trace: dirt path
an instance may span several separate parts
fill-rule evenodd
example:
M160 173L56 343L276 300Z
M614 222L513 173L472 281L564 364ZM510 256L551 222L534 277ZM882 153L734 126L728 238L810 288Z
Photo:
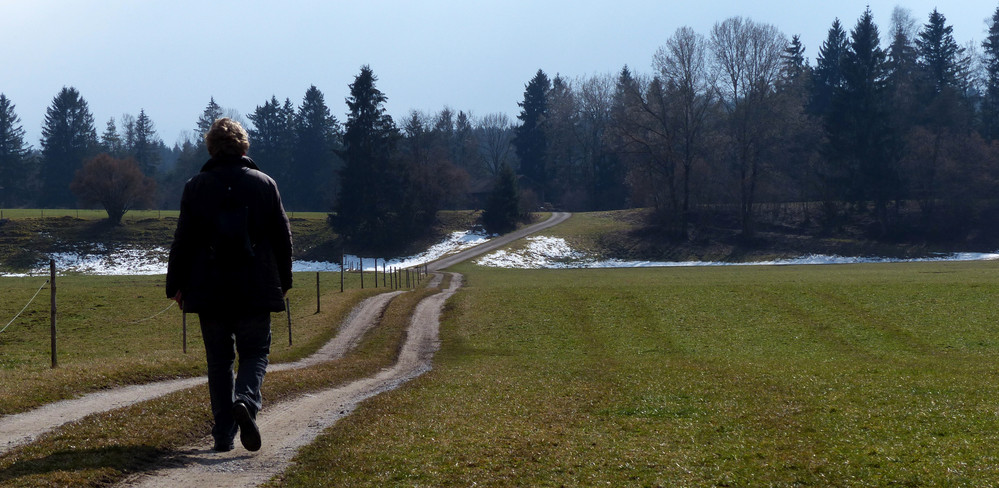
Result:
M87 394L79 398L52 403L27 412L0 417L0 454L20 445L32 442L35 438L64 424L76 421L92 414L124 407L207 382L207 377L195 377L135 385ZM268 371L275 371L302 368L341 357L355 345L363 334L377 323L379 317L392 298L402 291L382 294L364 300L352 312L335 337L322 348L311 356L296 362L268 365Z
M286 469L299 448L312 442L322 431L350 413L360 402L385 391L391 390L429 370L432 357L438 346L439 313L445 302L461 286L461 274L453 274L448 289L422 300L414 310L406 340L396 364L372 377L359 380L341 387L311 393L297 399L281 403L261 411L258 424L264 440L264 447L256 453L249 453L240 446L227 453L216 453L209 450L207 441L186 448L177 456L166 463L167 467L155 472L145 473L126 481L125 486L149 488L187 486L236 487L254 486L265 482Z
M569 218L572 214L565 212L554 212L549 219L544 221L496 238L485 243L462 251L427 264L430 271L441 270L485 253L502 247L516 240L556 225L563 222Z

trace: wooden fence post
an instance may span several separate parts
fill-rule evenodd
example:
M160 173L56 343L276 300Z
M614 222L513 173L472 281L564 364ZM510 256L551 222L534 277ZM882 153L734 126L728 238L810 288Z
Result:
M320 274L317 270L316 275L316 293L317 303L316 314L319 314L321 310L320 301Z
M341 283L340 292L343 293L344 291L344 259L343 254L341 254L340 271L340 285Z
M363 261L363 257L359 257L359 262L360 280L360 284L362 291L364 288L364 280Z
M182 349L184 354L187 354L187 333L186 312L182 312Z
M292 347L292 325L290 307L290 301L286 296L285 302L288 326L288 335L289 341L288 345Z
M55 369L58 365L57 356L57 344L56 327L57 319L56 286L56 271L54 259L50 259L50 268L51 300L50 323L51 345L51 368Z

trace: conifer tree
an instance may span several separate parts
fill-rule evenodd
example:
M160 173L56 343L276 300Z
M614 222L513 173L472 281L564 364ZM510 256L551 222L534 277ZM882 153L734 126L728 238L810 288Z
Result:
M7 96L0 92L0 206L8 206L24 202L24 190L27 185L28 174L27 157L30 149L24 141L25 132L15 111L15 106Z
M87 103L74 87L64 87L54 98L46 113L43 126L41 143L42 147L42 169L43 193L40 199L42 204L51 208L71 208L75 206L75 199L68 189L76 170L82 166L84 160L94 154L97 148L97 139L94 120Z
M214 97L211 97L209 102L197 122L196 129L196 133L199 139L203 138L204 136L210 129L215 120L222 117L224 112L222 108L215 102Z
M341 154L345 164L340 172L341 186L330 222L353 252L386 252L399 248L421 228L436 216L419 213L416 191L407 173L401 165L396 154L396 143L400 136L393 120L384 107L387 98L375 85L377 78L369 66L365 65L350 86L350 95L347 99L348 111Z
M988 34L982 44L984 65L986 77L986 85L984 101L982 110L983 116L984 136L992 140L999 139L999 6L990 19Z
M800 39L800 35L795 34L782 53L781 86L785 88L796 84L805 74L809 69L804 55L805 48Z
M248 131L251 141L250 154L263 171L276 180L285 200L290 206L292 198L296 198L297 189L292 182L290 173L295 149L296 135L295 111L291 101L287 98L283 105L273 95L270 100L259 106L248 116L254 125Z
M124 157L124 143L118 132L117 126L114 117L111 117L106 124L105 130L102 134L100 140L100 146L102 151L107 153L115 158L120 158Z
M539 69L536 74L525 87L524 100L517 104L522 108L518 118L522 122L515 130L514 146L520 161L520 174L524 175L539 194L542 204L545 200L545 191L548 185L548 175L546 165L548 146L547 126L548 110L548 94L551 88L551 82L545 73Z
M811 113L822 116L827 113L833 94L843 83L843 77L841 65L848 46L847 35L837 17L833 23L827 34L827 38L820 47L817 58L813 78L813 86L810 107Z
M152 177L157 174L160 160L159 150L162 143L159 139L156 134L154 123L142 108L139 114L135 120L134 131L134 141L131 148L131 154L138 164L143 174Z
M830 151L828 155L835 166L833 179L843 196L853 202L874 201L876 214L884 234L889 230L888 201L899 197L900 185L894 147L895 141L887 108L887 74L886 53L880 46L879 31L868 8L851 32L850 43L842 62L843 86L835 92L827 125Z
M918 62L928 94L934 96L949 88L957 88L957 84L961 70L960 60L964 51L953 38L953 27L946 24L946 18L935 9L929 16L929 21L920 32L915 42L918 54Z
M340 135L340 126L336 118L332 116L321 91L314 85L307 90L296 115L294 156L289 172L292 187L289 202L291 208L315 211L328 210L331 206L337 185L334 151L338 148Z

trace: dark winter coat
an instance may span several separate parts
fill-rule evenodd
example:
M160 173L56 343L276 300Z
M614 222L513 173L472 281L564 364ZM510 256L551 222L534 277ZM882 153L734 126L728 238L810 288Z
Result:
M251 159L245 157L213 158L206 163L200 173L187 182L183 192L179 219L170 253L166 283L166 295L172 299L181 290L184 310L188 312L219 312L228 313L268 311L275 312L284 310L284 295L292 286L292 240L290 226L275 182L260 170Z

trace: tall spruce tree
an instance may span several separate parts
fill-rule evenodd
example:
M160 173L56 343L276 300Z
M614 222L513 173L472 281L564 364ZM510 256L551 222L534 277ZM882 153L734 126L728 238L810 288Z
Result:
M546 197L545 192L548 185L548 174L546 166L548 151L547 121L548 115L548 94L551 88L551 83L545 72L539 69L536 74L525 87L524 100L517 104L522 108L518 118L522 123L515 129L515 136L513 142L516 153L520 160L520 173L528 179L533 190L538 194L542 204Z
M93 155L98 148L94 120L87 103L74 87L64 87L54 98L45 115L41 139L42 153L42 172L43 192L40 201L44 207L75 207L76 199L68 189L76 170L81 167L85 159Z
M375 85L377 78L369 66L365 65L350 86L350 95L347 99L348 113L344 131L342 156L344 165L340 172L341 186L330 220L334 228L343 238L351 252L386 253L403 246L411 233L426 222L425 217L417 220L412 198L414 191L407 174L401 166L396 155L396 145L399 135L395 123L384 107L387 98Z
M813 84L812 95L810 105L810 112L816 115L823 116L828 112L833 94L843 84L842 60L847 51L848 45L847 35L837 17L833 23L827 34L827 38L819 48L812 80Z
M800 35L795 34L785 48L782 56L781 79L780 88L786 89L795 85L801 80L809 69L809 67L804 56L805 48L800 39Z
M930 14L928 22L920 32L915 42L917 49L919 66L922 72L926 90L930 96L934 96L949 88L953 89L958 88L957 84L961 70L960 60L964 51L953 38L953 27L946 24L946 17L935 9Z
M296 127L294 156L289 172L291 183L294 188L289 189L289 206L294 209L314 211L328 210L334 198L337 185L335 151L339 146L340 128L339 122L332 116L321 91L314 84L306 92L296 115Z
M214 97L211 97L209 102L197 122L196 127L196 132L199 139L202 139L204 136L210 129L215 120L222 117L224 113L223 109L215 102Z
M993 140L999 139L999 6L990 18L988 34L982 45L984 66L986 74L986 85L984 101L982 109L983 117L983 132L986 138Z
M890 200L899 198L900 182L893 146L896 142L890 122L887 100L887 74L886 53L880 46L880 35L868 8L851 32L850 44L842 62L843 86L835 92L827 127L831 162L836 166L833 172L836 176L834 180L844 198L857 203L873 201L882 234L887 233L892 222L887 205Z
M24 203L27 196L24 191L27 187L28 179L27 157L30 149L24 140L25 132L15 111L15 106L5 94L0 93L0 207L18 205Z
M134 140L131 149L131 154L138 164L143 174L152 177L158 172L158 168L160 161L160 148L163 142L157 137L154 124L150 117L144 111L144 109L140 109L140 113L135 120L134 131Z
M270 100L259 106L248 116L254 125L248 130L251 141L250 155L265 172L276 180L283 193L283 198L289 202L296 189L291 179L290 170L292 166L296 142L296 130L295 111L291 101L287 98L283 105L273 95Z
M100 138L100 145L101 151L105 152L115 158L125 158L124 142L119 134L114 117L111 117L106 124L105 129Z

